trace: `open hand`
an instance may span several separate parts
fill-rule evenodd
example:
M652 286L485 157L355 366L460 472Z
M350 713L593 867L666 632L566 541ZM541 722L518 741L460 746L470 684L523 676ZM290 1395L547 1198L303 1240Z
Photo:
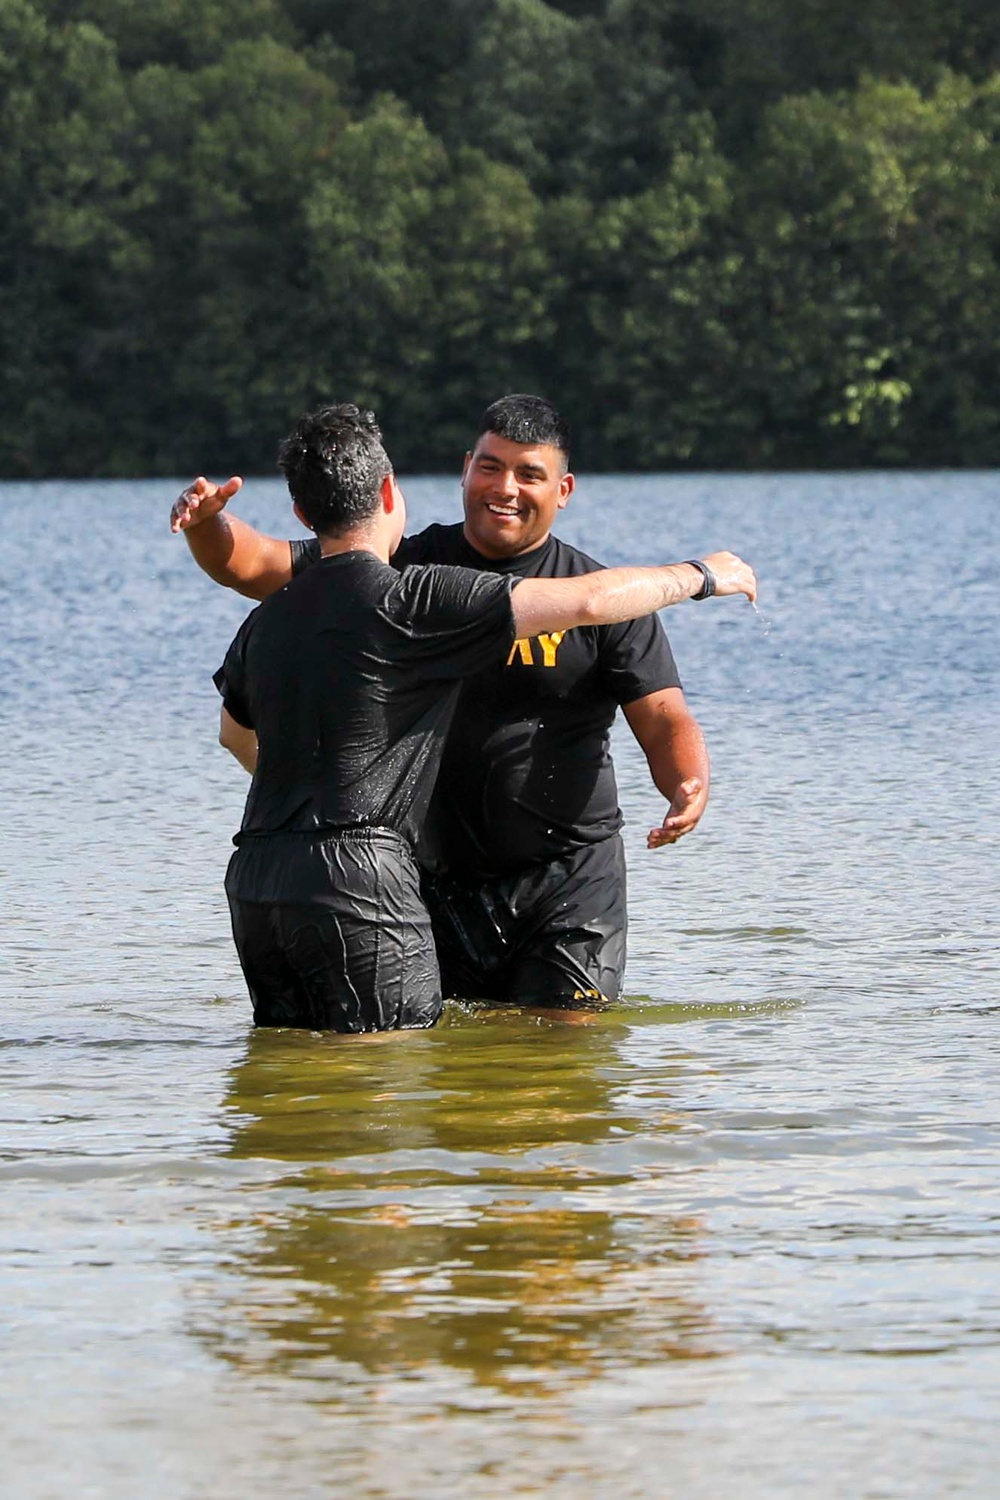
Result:
M242 477L234 476L220 486L200 475L195 481L184 490L173 505L170 520L170 528L173 533L188 529L221 512L230 498L238 492L243 482Z
M754 603L757 596L757 580L753 569L733 552L724 551L705 557L702 561L709 567L716 581L716 595L721 596L743 593Z
M652 829L647 836L647 848L654 849L672 844L695 828L703 813L708 799L707 789L700 778L693 777L681 783L676 792L662 826Z

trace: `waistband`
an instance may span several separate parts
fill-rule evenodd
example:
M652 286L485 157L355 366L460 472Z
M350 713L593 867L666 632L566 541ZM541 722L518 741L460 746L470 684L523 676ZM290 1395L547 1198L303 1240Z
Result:
M407 838L396 830L382 825L339 825L312 829L296 830L241 830L232 841L238 847L258 846L268 841L285 840L297 842L325 843L331 841L342 841L369 844L385 843L400 846L412 852L412 845Z

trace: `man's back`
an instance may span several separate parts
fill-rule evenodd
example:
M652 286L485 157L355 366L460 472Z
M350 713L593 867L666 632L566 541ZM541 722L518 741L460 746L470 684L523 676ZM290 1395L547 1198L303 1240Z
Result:
M395 830L414 842L426 810L462 677L505 655L513 637L508 580L451 569L414 568L401 575L368 551L358 550L327 556L254 611L234 640L218 679L228 712L240 723L256 730L260 749L240 836L377 825Z

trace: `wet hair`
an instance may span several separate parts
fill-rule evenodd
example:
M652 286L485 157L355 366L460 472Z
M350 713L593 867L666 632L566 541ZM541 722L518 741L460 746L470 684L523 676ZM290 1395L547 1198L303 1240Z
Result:
M477 438L488 432L512 442L527 445L551 445L559 450L568 469L570 452L570 436L568 424L552 403L543 397L522 393L505 395L490 405L483 414L476 434Z
M280 445L278 461L291 495L308 522L319 535L338 535L373 516L379 507L382 482L392 471L375 413L347 403L323 407L304 416Z

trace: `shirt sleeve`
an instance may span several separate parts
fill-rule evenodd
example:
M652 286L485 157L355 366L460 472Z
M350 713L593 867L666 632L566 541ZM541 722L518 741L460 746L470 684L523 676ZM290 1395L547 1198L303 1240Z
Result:
M514 622L510 595L515 578L448 565L431 565L406 567L379 611L396 635L401 655L424 674L449 679L470 675L497 664L510 649L514 639Z
M251 729L255 728L251 711L246 696L245 657L247 637L257 612L255 609L246 619L227 651L223 664L213 675L213 680L223 700L223 706L233 719L244 728Z
M600 629L599 668L610 695L623 706L662 689L681 687L681 681L669 642L659 619L654 615Z
M293 577L304 571L307 567L319 561L322 555L320 543L317 537L306 539L291 539L290 544L292 560L292 571Z

